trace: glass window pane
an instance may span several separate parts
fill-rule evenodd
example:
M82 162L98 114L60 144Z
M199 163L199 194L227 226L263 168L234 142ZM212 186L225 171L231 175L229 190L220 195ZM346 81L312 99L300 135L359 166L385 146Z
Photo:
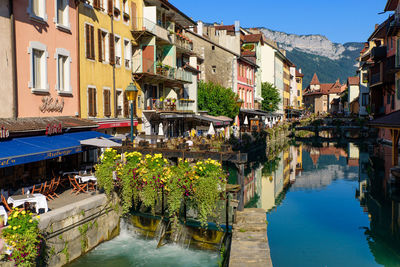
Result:
M42 73L41 66L42 68L41 60L43 53L43 51L33 49L33 87L38 89L42 89L42 80L41 75L42 77Z

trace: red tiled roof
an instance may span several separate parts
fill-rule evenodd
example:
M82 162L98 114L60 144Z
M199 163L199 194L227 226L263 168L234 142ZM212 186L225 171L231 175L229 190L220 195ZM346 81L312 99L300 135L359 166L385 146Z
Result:
M320 84L319 79L318 81L318 77L316 73L314 73L314 75L310 84L311 85L315 85Z
M310 91L310 86L306 88L306 89L303 95L305 96L318 95L337 94L338 94L342 93L345 89L345 87L341 84L339 79L334 83L330 83L320 84L318 80L318 78L315 73L313 80L310 84L311 85L320 85L320 90L314 91ZM317 82L319 83L314 83Z
M235 26L233 25L221 25L219 26L215 26L213 27L217 30L224 30L231 31L235 31Z
M360 80L358 76L354 77L348 77L348 79L347 83L350 85L359 85Z
M244 35L243 40L246 43L252 43L263 42L262 34L250 34L248 35Z
M296 68L296 77L304 77L304 74L300 73Z

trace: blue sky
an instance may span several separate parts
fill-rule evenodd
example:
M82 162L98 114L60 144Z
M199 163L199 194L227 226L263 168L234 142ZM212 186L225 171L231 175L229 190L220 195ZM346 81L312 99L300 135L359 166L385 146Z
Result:
M383 22L388 16L388 14L377 15L384 9L387 0L272 0L256 0L252 1L240 0L171 0L169 1L190 17L196 21L201 20L205 22L219 22L223 21L225 25L232 24L236 20L240 20L242 27L264 26L271 29L289 33L304 34L321 34L326 36L332 41L342 43L355 41L360 42L364 42L372 32L375 24Z

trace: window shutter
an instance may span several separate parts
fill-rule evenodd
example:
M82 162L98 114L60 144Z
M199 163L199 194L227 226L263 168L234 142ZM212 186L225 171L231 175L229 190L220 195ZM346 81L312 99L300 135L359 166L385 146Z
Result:
M104 116L108 117L111 116L110 98L110 90L104 90Z
M89 117L94 117L93 106L94 105L93 94L92 92L93 88L88 88L88 106L89 104L88 109L88 113Z
M129 117L129 103L127 99L126 93L124 91L124 117L127 117L125 118Z
M113 65L115 64L115 39L114 34L111 33L110 36L109 45L110 43L110 54L109 52L110 60L110 64Z
M98 9L99 7L100 9L100 0L93 0L93 7Z
M111 16L113 13L113 2L115 1L111 0L108 0L108 14Z
M90 31L91 35L90 37L91 53L91 59L95 60L95 54L94 39L94 26L90 26Z
M102 62L103 61L102 54L102 40L103 38L101 29L98 29L98 58L99 62Z
M86 58L90 58L91 55L90 50L91 49L90 44L90 32L89 25L87 24L85 24L85 29L86 45Z
M132 13L131 16L132 16L131 21L132 27L135 31L137 29L136 24L136 19L137 21L136 14L136 4L137 3L133 2L131 4Z
M96 94L96 90L94 87L92 90L93 106L93 116L96 117L97 115L97 107Z

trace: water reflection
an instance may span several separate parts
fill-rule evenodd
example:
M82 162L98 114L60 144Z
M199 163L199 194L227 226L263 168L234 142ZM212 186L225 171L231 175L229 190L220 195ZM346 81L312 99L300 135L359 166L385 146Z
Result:
M391 147L349 143L341 144L325 143L317 145L299 144L288 147L276 153L274 158L264 159L257 164L249 164L244 182L244 195L243 199L245 207L261 208L268 212L269 234L272 258L275 266L400 266L400 182L397 186L390 178L391 158ZM285 256L288 250L292 253L290 258Z

